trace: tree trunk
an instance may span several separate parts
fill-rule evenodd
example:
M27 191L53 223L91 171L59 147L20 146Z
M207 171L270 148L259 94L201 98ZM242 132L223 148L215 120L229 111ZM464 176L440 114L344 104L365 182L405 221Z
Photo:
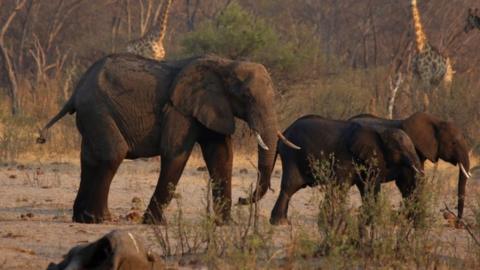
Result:
M0 54L2 59L4 63L4 68L7 74L7 77L9 85L8 94L10 98L11 104L11 109L12 115L14 115L18 113L19 106L18 103L18 88L17 81L13 65L9 56L6 48L4 43L1 39L0 42Z
M24 61L23 63L24 57L24 50L26 38L28 30L28 26L30 22L31 18L31 14L33 5L34 5L34 1L30 0L27 5L26 12L27 13L24 20L22 24L22 33L20 41L19 50L18 49L19 53L17 64L17 69L22 70L24 66Z

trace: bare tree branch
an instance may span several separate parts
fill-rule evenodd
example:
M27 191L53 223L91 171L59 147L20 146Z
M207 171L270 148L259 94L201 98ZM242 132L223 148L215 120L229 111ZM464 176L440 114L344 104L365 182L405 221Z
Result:
M444 203L445 207L444 211L448 212L451 215L456 219L456 225L459 226L463 226L467 231L471 237L478 246L480 246L480 242L472 231L470 226L469 223L463 220L459 220L456 214L452 211L451 211L446 203Z
M6 33L9 28L11 23L20 10L25 6L27 0L21 0L16 2L16 5L5 22L0 31L0 54L4 64L4 68L5 68L10 86L9 90L9 94L11 101L12 110L12 114L16 114L19 108L17 94L18 96L18 88L17 79L15 73L14 66L10 58L10 56L6 47L4 38Z
M18 2L17 3L15 7L12 11L2 27L0 31L0 40L2 40L3 41L5 34L9 28L11 23L20 10L24 7L27 1L26 0L22 0Z
M396 76L397 78L394 84L392 77L391 79L390 77L390 85L391 95L388 104L388 115L389 119L392 119L393 117L393 112L396 96L401 84L403 81L402 74L400 73L399 72Z
M49 34L46 49L47 53L51 48L54 41L64 27L66 21L70 16L73 11L77 9L84 0L77 0L71 3L64 8L65 1L61 0L58 5L53 19L51 25L49 29Z

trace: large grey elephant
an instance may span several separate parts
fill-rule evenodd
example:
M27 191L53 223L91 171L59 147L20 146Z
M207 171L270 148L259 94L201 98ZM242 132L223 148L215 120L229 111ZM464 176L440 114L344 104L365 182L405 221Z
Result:
M390 120L377 117L373 115L366 114L356 115L349 120L378 129L387 128L396 128L404 130L411 139L420 158L423 167L425 160L429 160L432 162L437 162L441 159L459 167L458 188L458 218L461 219L463 214L465 195L466 181L470 176L469 170L470 166L467 143L461 131L453 122L445 121L433 115L422 112L418 112L405 119L401 120ZM408 172L404 172L398 177L408 177ZM410 189L415 188L411 185Z
M272 211L270 222L274 224L287 223L287 212L290 199L299 189L318 184L318 174L331 172L318 172L312 169L312 158L321 162L326 159L329 161L332 153L335 162L329 166L333 171L337 181L343 181L357 186L362 196L366 193L366 181L368 177L375 177L374 188L375 195L380 191L380 184L390 178L389 175L402 170L408 170L415 174L419 172L420 161L415 151L413 144L406 133L397 129L387 129L380 131L352 122L326 119L315 115L309 115L298 119L284 131L284 136L290 141L299 146L301 150L291 149L282 143L278 143L278 152L281 158L283 171L281 182L281 188L279 196ZM358 170L358 166L372 166L372 159L376 160L374 166L378 173L373 176L362 170Z
M77 222L98 223L110 217L107 204L110 184L122 160L161 155L161 168L159 180L144 217L144 223L164 222L162 210L171 200L173 190L177 184L195 143L199 143L212 181L214 205L219 223L230 220L232 160L233 155L231 137L235 129L235 117L244 120L255 134L259 144L258 151L259 189L253 196L262 196L269 188L277 142L278 126L275 112L273 83L265 67L261 64L230 60L211 55L183 60L159 62L128 54L118 54L105 57L92 65L81 78L71 97L60 112L50 121L40 133L39 143L45 142L45 134L52 125L68 113L76 113L76 125L82 137L81 148L81 181L73 209L73 220Z

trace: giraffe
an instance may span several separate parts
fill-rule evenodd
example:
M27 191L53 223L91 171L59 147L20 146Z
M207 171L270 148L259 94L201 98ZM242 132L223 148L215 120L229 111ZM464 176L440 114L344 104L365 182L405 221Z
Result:
M144 34L141 38L131 41L127 45L127 51L144 57L156 60L163 60L165 56L165 50L163 44L163 42L166 32L168 17L168 12L170 7L173 0L166 0L163 4L160 16L156 23L152 26L150 30Z
M421 81L426 87L434 87L438 85L443 81L446 85L450 84L453 78L454 70L453 70L450 58L442 54L434 47L429 43L420 19L420 14L417 5L417 0L412 0L411 3L412 12L415 31L415 36L416 54L413 60L413 72Z
M468 15L466 20L466 24L464 28L464 32L467 33L476 28L479 30L480 30L480 16L476 14L478 14L478 8L475 8L475 10L472 10L470 7L468 10Z

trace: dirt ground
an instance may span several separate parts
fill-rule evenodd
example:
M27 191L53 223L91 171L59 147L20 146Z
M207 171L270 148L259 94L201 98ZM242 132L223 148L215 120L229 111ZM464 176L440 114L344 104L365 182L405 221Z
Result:
M122 219L132 209L132 197L142 198L140 204L143 210L148 202L156 184L159 171L159 160L124 161L113 182L110 191L109 208L118 221L97 225L71 223L72 207L79 183L80 167L76 159L66 161L59 158L56 162L40 162L36 161L2 164L0 168L0 269L46 269L49 262L58 262L73 245L92 241L114 229L126 229L136 232L146 243L147 247L155 249L156 243L151 227ZM202 167L204 163L197 157L190 160L177 188L177 192L183 199L183 211L187 218L197 218L206 210L204 201L208 176ZM246 192L257 176L249 158L236 156L233 180L233 199L235 203L240 196L245 196ZM316 205L311 203L313 189L307 188L298 192L292 199L289 214L294 215L304 224L316 224ZM450 243L456 252L464 252L468 249L469 237L466 231L448 227L444 224L439 228L440 236ZM454 167L443 164L439 166L443 178L450 179L445 181L445 200L453 210L455 203L456 181L453 181L459 171ZM277 165L272 181L272 187L276 192L269 191L260 206L262 218L268 219L272 208L279 192L281 168ZM477 180L469 181L468 192L469 202L473 202L479 189L480 173L476 173ZM392 204L398 204L400 196L394 185L389 183L382 188L382 192L388 192ZM280 246L288 230L288 226L277 226L274 233L277 237ZM173 214L176 206L172 203L167 210L167 218ZM351 190L354 201L359 202L359 195L355 188ZM467 207L466 214L471 216L471 212ZM253 162L256 156L252 154Z

